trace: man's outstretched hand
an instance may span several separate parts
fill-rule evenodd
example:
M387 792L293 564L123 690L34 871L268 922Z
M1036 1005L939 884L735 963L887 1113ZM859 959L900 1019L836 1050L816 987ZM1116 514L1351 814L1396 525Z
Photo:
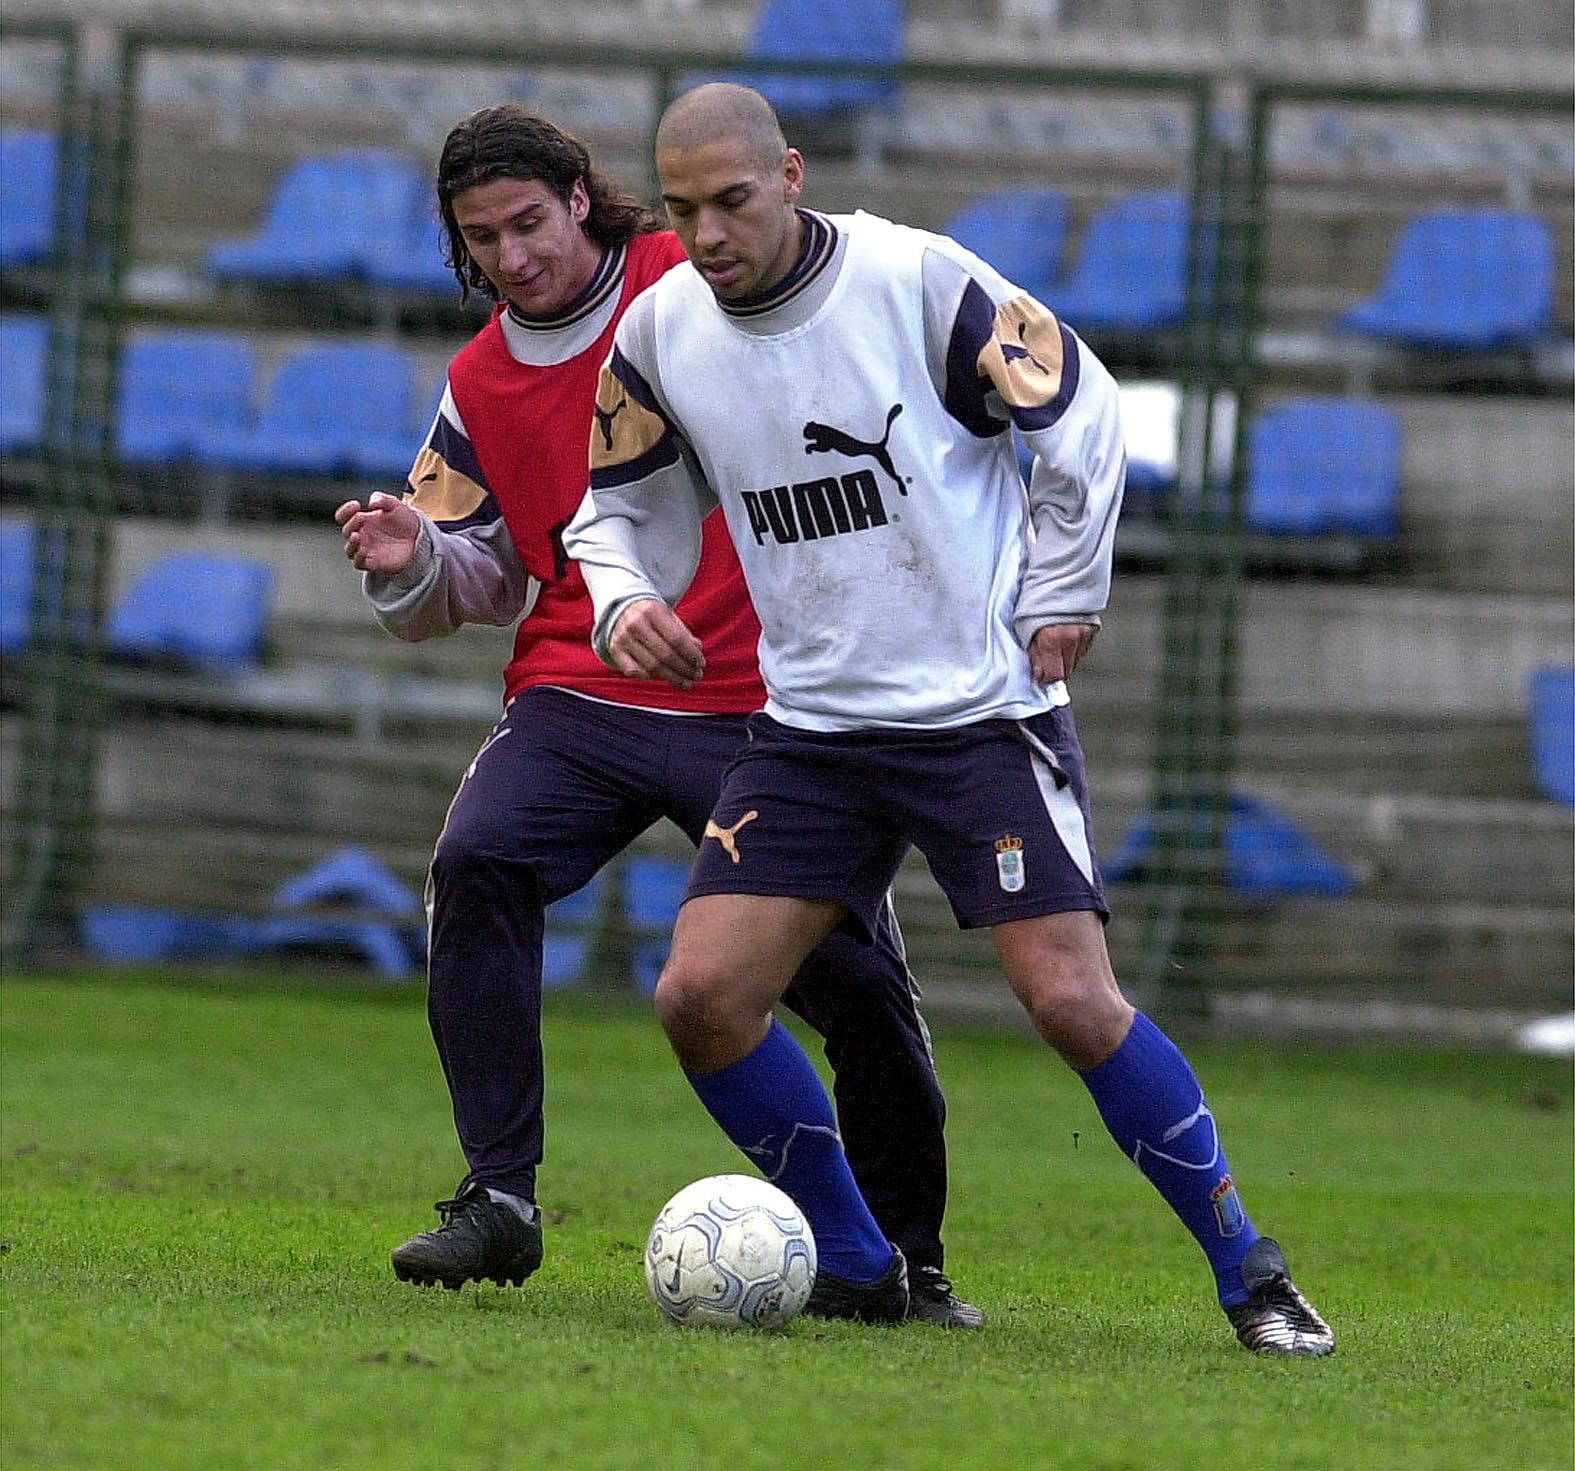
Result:
M339 506L334 514L344 538L346 556L359 571L384 574L398 573L409 564L414 555L421 527L421 516L399 497L383 492L374 492L364 506L358 501L349 501Z

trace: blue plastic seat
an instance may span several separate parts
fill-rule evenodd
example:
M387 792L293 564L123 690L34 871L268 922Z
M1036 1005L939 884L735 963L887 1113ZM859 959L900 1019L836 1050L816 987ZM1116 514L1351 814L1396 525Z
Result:
M31 521L8 519L0 523L0 654L11 655L25 650L30 640L35 559L35 532Z
M765 0L757 12L744 48L746 58L778 61L817 60L895 64L903 61L906 43L904 18L899 0ZM894 80L840 76L749 73L728 78L760 90L785 122L832 119L850 113L896 109L900 104L900 88Z
M55 200L59 148L55 133L40 128L0 127L0 270L46 263L54 252Z
M408 444L407 470L420 444L420 433L414 426L416 375L414 359L402 349L382 344L331 344L302 349L279 364L258 416L247 431L214 437L207 449L212 462L244 470L318 476L341 476L355 473L361 447L398 439Z
M25 456L38 452L44 439L48 324L43 317L31 315L6 315L0 318L0 413L0 456Z
M1058 273L1067 224L1067 201L1063 194L1056 190L1026 188L989 193L975 198L949 220L943 232L985 260L1010 281L1036 296L1044 297Z
M1182 194L1165 191L1140 191L1119 196L1089 221L1069 278L1047 290L1046 305L1079 333L1106 331L1149 332L1180 325L1185 313L1189 207Z
M1378 539L1393 536L1397 530L1402 438L1398 422L1391 410L1374 401L1337 398L1298 398L1285 401L1260 413L1249 428L1244 520L1251 530L1289 534L1349 533Z
M419 165L408 155L376 148L302 157L287 169L275 187L260 229L250 237L216 244L206 258L210 271L221 280L272 282L366 279L369 259L381 249L379 242L397 234L403 239L417 194L424 198L430 189Z
M1374 296L1343 313L1336 325L1359 335L1418 348L1464 351L1486 351L1533 344L1549 330L1554 307L1555 249L1550 227L1536 215L1498 210L1428 212L1408 220L1396 238L1383 282Z
M1529 736L1533 774L1540 790L1548 797L1569 806L1575 806L1575 667L1550 667L1534 671L1529 684Z
M354 446L351 462L352 472L361 479L395 483L388 488L401 490L436 416L441 398L440 392L426 417L415 426L407 426L396 432L364 437Z
M686 861L655 855L637 855L627 859L624 872L628 921L631 929L630 964L634 986L645 995L653 992L670 948L670 937L687 885L689 865Z
M372 243L366 254L367 279L374 285L400 291L442 296L458 296L458 279L445 259L443 231L433 216L430 199L412 198L412 210L400 229Z
M271 899L275 913L257 923L253 946L260 951L298 949L347 951L366 960L379 973L391 979L406 976L418 968L421 910L420 898L385 865L364 849L349 845L278 886ZM317 906L331 906L345 912L337 914L301 913Z
M580 889L549 905L546 911L543 941L542 986L548 989L556 989L575 984L584 978L595 943L595 928L600 912L606 881L604 872L596 875Z
M78 921L83 943L96 958L116 964L145 964L168 960L213 961L241 957L256 949L257 922L246 916L201 913L133 905L88 905L79 910Z
M113 657L175 664L227 673L240 673L260 663L267 632L274 576L269 565L248 557L211 553L174 553L157 560L136 579L110 611L105 628L106 649Z
M214 442L246 431L252 416L257 374L255 355L246 339L220 332L170 331L140 334L128 342L121 365L117 427L117 454L127 463L146 465L181 461L204 462Z
M1228 799L1224 833L1223 881L1231 891L1259 898L1344 897L1356 889L1355 876L1346 866L1323 851L1289 817L1262 799L1234 792ZM1117 882L1136 877L1148 859L1155 840L1155 817L1150 811L1134 821L1112 855L1101 867L1106 880ZM1207 814L1198 812L1193 819L1197 831L1203 832Z

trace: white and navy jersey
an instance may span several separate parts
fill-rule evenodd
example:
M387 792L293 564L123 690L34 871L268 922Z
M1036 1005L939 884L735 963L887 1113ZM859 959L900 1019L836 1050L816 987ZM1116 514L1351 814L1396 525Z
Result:
M654 593L672 603L693 573L702 516L720 502L762 624L761 663L771 716L802 729L944 728L989 718L1025 718L1066 700L1064 686L1035 684L1024 646L1047 622L1094 621L1105 605L1125 466L1114 382L1090 350L1045 308L953 241L865 214L829 217L806 213L808 240L797 267L768 300L724 310L694 268L680 265L630 307L599 383L590 493L565 538L596 601L598 648L625 602ZM1036 457L1026 494L1009 432L1015 424Z

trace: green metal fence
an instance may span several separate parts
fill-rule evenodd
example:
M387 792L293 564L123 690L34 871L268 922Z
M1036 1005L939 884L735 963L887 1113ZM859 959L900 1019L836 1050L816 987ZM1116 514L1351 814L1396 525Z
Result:
M337 67L420 67L430 82L477 73L504 85L511 70L556 80L536 99L571 125L578 93L628 85L632 101L595 146L649 186L649 134L658 111L690 75L741 70L737 55L543 45L432 48L346 35L180 29L127 31L113 52L84 61L71 31L3 27L0 41L51 39L68 59L57 110L65 143L51 318L48 435L37 474L6 488L7 505L34 518L49 553L34 591L34 640L11 682L5 941L10 955L69 943L76 907L96 897L209 903L250 876L259 887L342 832L379 850L415 881L467 748L484 732L487 690L501 659L492 645L450 659L470 685L440 735L423 722L406 675L442 666L392 663L396 655L331 625L349 651L340 686L373 691L347 722L309 715L310 734L284 745L288 714L150 707L106 687L95 632L134 551L189 534L204 514L168 483L132 498L112 450L117 365L129 330L143 322L223 321L283 337L344 328L412 340L437 368L474 324L458 317L430 330L397 315L307 302L175 298L146 286L158 202L243 193L281 145L266 118L244 118L230 143L223 124L183 163L166 138L148 77L174 59L234 68L266 59L331 94ZM1294 965L1300 915L1235 893L1228 873L1232 801L1243 773L1270 766L1260 712L1242 720L1243 667L1254 681L1252 606L1309 585L1351 587L1284 552L1270 573L1244 519L1252 424L1259 405L1298 379L1344 375L1339 358L1311 367L1275 356L1264 290L1281 179L1272 146L1286 111L1317 106L1491 112L1514 119L1569 113L1570 98L1539 93L1250 83L1244 106L1208 75L985 62L884 67L748 62L748 71L881 76L927 102L933 114L1011 101L1109 98L1117 111L1160 118L1175 132L1167 151L1128 176L1183 191L1191 204L1185 317L1149 361L1152 344L1111 344L1118 376L1163 376L1179 390L1175 483L1154 526L1136 516L1112 624L1078 693L1099 807L1153 821L1150 849L1119 892L1110 938L1125 980L1152 1007L1204 1011L1226 990L1285 972L1293 989L1318 986L1319 956ZM896 134L845 165L812 171L813 202L832 208L897 200L932 210L992 184L1060 183L1080 162L1065 151L981 158L976 166ZM399 833L336 812L307 775L316 761L340 778L359 764L353 733L422 751L411 771L422 792ZM962 1008L987 955L951 931L921 868L905 880L904 910L917 968ZM247 519L207 529L267 537L290 521L308 538L344 486L301 508L260 502ZM1534 1007L1565 984L1556 960L1566 932L1549 920L1522 1003ZM1120 668L1125 587L1154 610L1132 674ZM1081 217L1116 186L1095 156L1078 179ZM178 788L167 815L132 815L127 787ZM185 742L186 778L166 781L126 753L147 748L178 759ZM333 117L356 142L374 130L351 97ZM1562 405L1569 393L1556 367L1533 391ZM1557 620L1537 606L1553 660L1562 653ZM1331 742L1351 739L1338 711L1329 712ZM305 617L284 661L310 643ZM216 831L227 822L245 829L227 846ZM1118 763L1136 781L1101 780ZM1107 851L1121 829L1100 831Z

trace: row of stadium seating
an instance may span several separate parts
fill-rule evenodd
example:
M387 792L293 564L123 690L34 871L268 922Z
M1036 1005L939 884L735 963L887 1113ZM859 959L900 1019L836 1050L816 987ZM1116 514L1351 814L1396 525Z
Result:
M1149 331L1179 325L1183 316L1189 227L1187 203L1180 195L1162 191L1122 194L1090 220L1071 270L1062 269L1068 203L1060 192L1018 190L981 196L947 224L947 232L1046 302L1080 332ZM1350 307L1332 324L1336 330L1421 349L1487 351L1535 344L1550 332L1554 313L1555 259L1552 232L1537 215L1501 210L1438 210L1410 218L1394 242L1386 275L1375 295Z
M276 886L263 912L220 914L124 904L86 904L78 915L83 943L97 958L115 964L147 964L174 961L231 961L294 951L335 952L368 965L386 980L404 980L421 969L427 943L420 899L395 873L362 847L348 844ZM622 930L629 938L627 962L631 984L646 995L654 990L687 879L687 863L660 854L631 854L615 867L624 907ZM576 984L586 976L610 900L614 869L597 873L585 887L548 907L543 949L543 983L549 990Z
M299 348L283 357L264 386L253 345L240 334L174 329L132 334L121 364L115 450L123 467L189 466L241 473L397 482L409 471L432 409L418 395L419 369L410 354L389 344L334 341ZM1244 513L1250 530L1295 537L1339 532L1382 541L1397 532L1401 436L1396 418L1381 402L1334 398L1299 398L1272 405L1256 417L1250 431L1251 464ZM19 459L38 452L44 435L47 324L41 317L0 316L0 360L6 364L6 394L0 416L0 459ZM1173 386L1130 383L1122 386L1131 461L1129 483L1135 509L1158 515L1175 483L1180 400Z
M415 358L400 347L379 343L328 341L299 348L282 358L264 388L257 355L250 341L236 332L178 330L137 332L128 340L120 370L115 452L124 466L150 467L186 464L251 473L398 480L409 470L433 410L420 396L420 372ZM0 316L0 360L6 364L6 395L0 413L0 458L35 454L43 440L48 322L34 315Z
M453 297L457 282L443 259L426 173L412 155L378 148L300 157L279 179L259 229L243 238L219 242L208 251L206 266L218 282L294 287L305 282L358 283L375 289ZM1158 332L1181 324L1184 306L1189 212L1184 197L1168 190L1119 193L1087 222L1074 260L1067 261L1069 202L1059 191L1021 189L981 195L947 222L945 230L1050 305L1084 335ZM1374 297L1354 304L1331 324L1336 330L1421 349L1483 352L1536 345L1553 326L1556 277L1553 235L1543 219L1526 211L1429 210L1406 221L1394 243L1385 277ZM0 165L7 182L0 200L0 268L47 261L52 240L55 164L52 135L35 130L0 130Z
M182 552L161 555L132 580L107 611L102 635L106 655L124 665L188 673L221 682L213 688L238 709L247 705L243 692L234 684L224 691L223 681L239 681L262 674L272 612L275 573L267 562L242 553ZM1550 797L1575 806L1575 672L1545 668L1530 676L1528 709L1533 766L1540 789ZM41 556L32 522L18 516L0 522L0 655L23 655L28 648L35 570ZM1147 834L1133 834L1127 851L1111 860L1118 874L1138 865ZM357 691L322 685L316 698L344 705L354 701ZM485 689L475 714L485 718L496 693ZM264 695L275 699L281 691L277 678L271 678Z

